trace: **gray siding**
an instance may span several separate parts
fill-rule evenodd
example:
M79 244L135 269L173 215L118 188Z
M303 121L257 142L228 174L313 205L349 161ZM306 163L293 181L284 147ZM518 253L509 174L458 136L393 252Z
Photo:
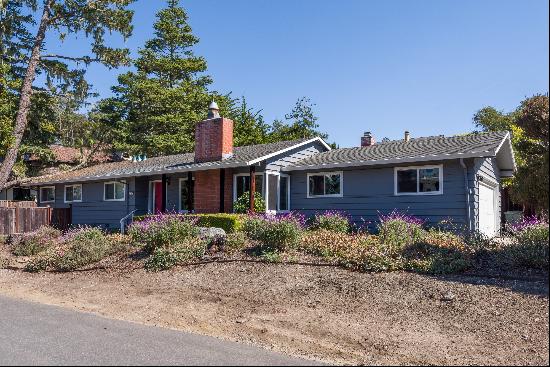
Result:
M394 195L394 167L351 168L343 170L343 197L315 198L307 198L307 171L291 171L291 208L310 216L325 210L341 210L347 212L356 224L360 225L378 220L380 214L387 214L395 210L417 216L426 219L429 224L436 224L444 220L451 220L455 225L467 226L466 195L463 170L458 161L448 161L443 163L443 195ZM473 167L469 167L471 172Z
M127 193L134 191L135 183L135 178L126 179L127 184L125 197L124 201L103 201L104 189L104 183L109 181L104 181L88 182L82 183L82 202L64 203L64 187L71 184L55 184L55 202L51 203L45 203L39 202L39 206L50 206L56 208L63 208L72 207L72 223L75 225L82 225L99 226L109 228L119 228L121 218L122 218L135 208L135 203L134 198Z

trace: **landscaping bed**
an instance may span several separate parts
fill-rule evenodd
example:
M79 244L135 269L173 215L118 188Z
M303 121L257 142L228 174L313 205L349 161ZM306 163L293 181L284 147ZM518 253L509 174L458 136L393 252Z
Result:
M344 215L337 213L325 213L307 222L293 215L276 217L249 216L222 242L201 238L196 219L180 216L162 216L144 219L131 228L127 236L107 234L92 228L79 228L63 234L47 229L10 240L2 246L0 260L0 294L96 312L105 316L178 329L259 345L298 356L336 363L355 364L548 364L548 225L540 221L526 221L509 230L510 238L494 241L478 236L461 236L435 228L425 228L417 219L396 213L383 218L376 234L352 230Z

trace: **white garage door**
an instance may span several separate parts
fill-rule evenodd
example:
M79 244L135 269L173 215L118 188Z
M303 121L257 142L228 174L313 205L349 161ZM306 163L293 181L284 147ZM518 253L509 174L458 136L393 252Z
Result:
M479 184L479 228L482 233L488 236L494 236L496 233L496 216L495 193L494 189L484 184Z

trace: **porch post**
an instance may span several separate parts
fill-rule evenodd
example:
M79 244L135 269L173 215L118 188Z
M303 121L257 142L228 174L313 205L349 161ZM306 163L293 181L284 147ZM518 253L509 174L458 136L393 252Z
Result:
M187 187L188 196L187 199L187 204L188 212L190 212L194 210L195 209L191 207L193 206L192 194L193 196L192 191L193 186L192 179L193 178L192 173L190 170L187 175L187 183L186 181Z
M162 185L161 205L161 212L164 213L166 212L166 198L167 194L166 192L167 178L166 174L162 174L162 181L161 185Z
M224 196L225 192L225 169L221 167L220 172L220 185L219 200L220 213L224 213L225 211L225 204L224 206L225 200Z
M256 186L255 175L255 166L251 164L250 169L250 182L249 201L250 205L249 210L252 212L254 212L255 205L254 201L255 197Z

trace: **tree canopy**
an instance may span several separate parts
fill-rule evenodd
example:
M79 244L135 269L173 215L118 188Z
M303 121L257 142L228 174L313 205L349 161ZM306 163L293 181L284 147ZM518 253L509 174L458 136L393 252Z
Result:
M134 0L2 0L0 4L0 43L2 71L11 74L4 77L6 84L2 86L1 97L10 100L10 94L14 92L17 103L16 108L1 112L12 116L11 123L1 120L0 131L10 131L11 138L6 141L2 141L4 158L0 167L0 189L5 186L15 165L24 139L32 143L35 137L43 138L55 130L51 127L56 119L50 114L57 105L72 106L73 110L84 103L90 94L90 86L85 79L86 67L91 63L97 62L111 68L127 64L129 60L129 49L109 47L105 37L107 33L117 33L126 38L131 35L133 11L129 10L128 5ZM89 40L89 53L82 55L59 54L46 52L50 43L62 43L68 36L79 35ZM44 82L39 85L35 83L36 75L42 75ZM17 87L9 88L11 82L16 83ZM38 120L33 120L33 113L38 114Z
M539 94L524 100L517 109L509 113L499 111L492 107L486 107L478 111L474 117L475 125L485 131L498 131L507 130L511 132L513 149L515 153L518 169L515 177L508 182L513 199L540 213L548 213L549 197L549 150L548 146L549 112L549 103L548 94Z

